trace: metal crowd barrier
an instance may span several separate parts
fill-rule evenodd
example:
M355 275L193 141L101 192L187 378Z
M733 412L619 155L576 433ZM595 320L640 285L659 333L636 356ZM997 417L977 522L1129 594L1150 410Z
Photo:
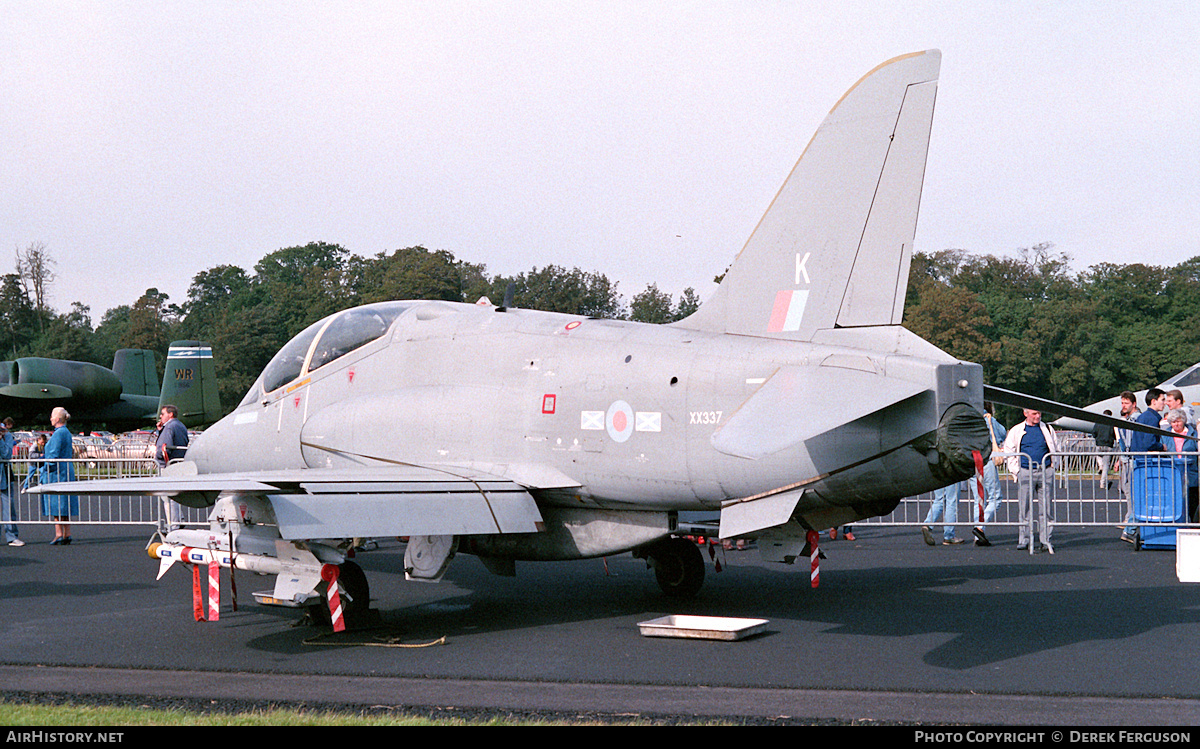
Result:
M1104 526L1120 529L1127 527L1200 527L1200 523L1165 521L1129 520L1132 508L1129 485L1130 472L1136 458L1200 457L1200 453L1119 453L1096 448L1089 435L1061 441L1071 448L1052 454L1057 469L1049 494L1054 507L1054 527ZM163 528L185 526L207 526L209 508L190 508L156 497L78 495L78 512L70 517L70 524L147 525ZM55 461L14 459L8 468L16 493L16 525L50 525L56 521L44 511L47 501L43 496L27 493L28 486L37 483L40 466ZM1048 521L1046 509L1040 502L1036 512L1023 523L1020 518L1017 482L1004 464L998 468L1001 498L993 519L987 522L987 527L1018 527L1024 524L1027 538L1036 538L1035 525L1043 528ZM74 458L76 480L156 476L160 470L151 458ZM934 500L932 492L904 498L890 515L854 522L856 526L943 526L945 518L929 524L925 521ZM967 533L961 537L970 541L970 527L981 524L981 504L976 476L958 484L956 526ZM1185 470L1182 481L1185 500L1190 477Z
M47 513L47 509L59 508L69 510L69 524L116 525L148 525L155 526L207 524L208 509L189 508L154 497L128 495L110 496L78 495L76 501L66 505L52 505L48 495L29 494L28 489L40 482L44 467L57 463L73 463L77 481L157 476L160 469L151 458L106 458L98 457L69 460L15 459L7 466L16 500L16 516L13 521L18 527L29 525L52 525L57 521Z
M986 526L1017 527L1025 525L1025 536L1036 539L1036 527L1045 527L1048 522L1054 527L1110 527L1115 529L1164 527L1187 528L1200 527L1200 523L1193 522L1137 520L1132 517L1133 501L1131 497L1130 476L1136 460L1182 462L1179 488L1186 502L1191 475L1183 458L1200 457L1200 453L1153 452L1139 453L1119 452L1096 447L1089 434L1074 439L1060 440L1071 448L1051 454L1055 467L1054 480L1048 492L1054 511L1054 521L1048 519L1048 509L1039 503L1027 521L1021 522L1018 504L1019 490L1016 477L1003 465L998 468L1001 499L994 518ZM934 523L925 523L935 496L930 492L904 498L890 515L855 522L855 525L912 526L932 525L940 528L945 522L944 516ZM970 527L981 524L981 508L976 477L960 482L957 489L957 520L954 525L968 532L962 538L970 540Z

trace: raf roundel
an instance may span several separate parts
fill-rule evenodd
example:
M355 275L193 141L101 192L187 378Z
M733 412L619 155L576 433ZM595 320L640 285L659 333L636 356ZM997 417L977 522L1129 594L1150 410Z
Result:
M629 404L623 401L615 401L608 410L605 423L608 434L616 442L625 442L633 433L635 424L633 411Z

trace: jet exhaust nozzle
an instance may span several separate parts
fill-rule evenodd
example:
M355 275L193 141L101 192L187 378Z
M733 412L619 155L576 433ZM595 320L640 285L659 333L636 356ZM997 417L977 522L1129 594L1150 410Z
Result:
M980 411L966 403L955 403L947 410L938 425L936 449L939 459L934 468L935 474L945 474L945 478L952 481L963 480L976 472L976 452L985 462L991 456L991 438L986 421Z

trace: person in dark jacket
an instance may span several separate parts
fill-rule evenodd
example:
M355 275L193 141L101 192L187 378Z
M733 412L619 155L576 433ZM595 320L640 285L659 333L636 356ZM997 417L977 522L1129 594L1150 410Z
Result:
M160 468L169 464L171 460L184 457L189 440L186 427L178 418L178 409L173 405L164 405L160 410L155 452L155 459Z

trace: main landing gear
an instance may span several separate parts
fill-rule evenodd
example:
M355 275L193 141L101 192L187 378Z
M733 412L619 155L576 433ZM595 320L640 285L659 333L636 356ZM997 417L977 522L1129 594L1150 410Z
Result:
M697 545L688 539L679 537L670 537L655 542L639 550L634 556L647 559L648 566L654 569L657 583L665 595L671 598L680 599L692 598L697 594L703 583L705 572L705 564L703 555Z

